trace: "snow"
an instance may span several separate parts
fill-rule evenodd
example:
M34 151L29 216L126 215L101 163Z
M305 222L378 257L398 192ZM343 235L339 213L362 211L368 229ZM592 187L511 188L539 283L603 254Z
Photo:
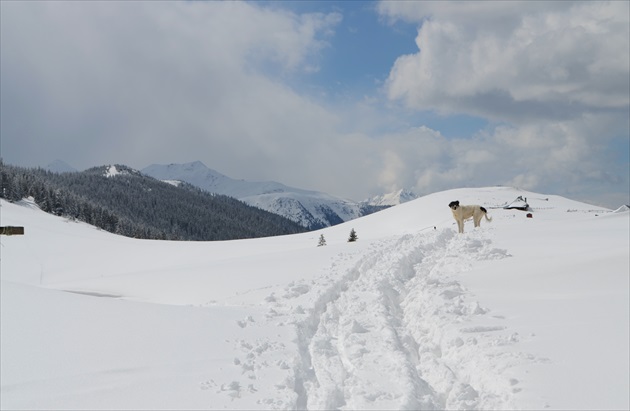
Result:
M403 189L398 190L387 194L376 196L365 201L366 204L376 206L392 206L401 204L418 198L418 195L409 190Z
M105 172L104 176L108 177L113 177L122 173L117 169L115 165L111 165L109 166L108 166Z
M343 224L308 233L260 239L219 242L177 242L128 239L42 212L31 202L0 203L1 225L25 226L25 236L1 237L1 364L1 409L612 409L629 409L629 211L603 209L556 196L502 187L457 189L433 194ZM485 206L494 220L476 229L467 221L464 234L457 234L448 204L452 200ZM500 208L518 196L527 197L533 219L521 211ZM349 229L354 228L360 240L348 244ZM323 233L327 246L316 246Z
M180 185L181 185L182 182L178 180L161 180L166 183L174 186L177 187Z
M617 213L622 213L630 211L630 206L626 205L622 205L617 209L612 212Z
M301 192L293 192L283 191L256 195L238 198L242 201L249 205L274 213L281 215L303 226L308 227L312 225L321 226L330 226L329 217L335 218L335 216L343 221L348 221L359 217L361 213L359 205L351 201L340 199L324 193L303 191Z

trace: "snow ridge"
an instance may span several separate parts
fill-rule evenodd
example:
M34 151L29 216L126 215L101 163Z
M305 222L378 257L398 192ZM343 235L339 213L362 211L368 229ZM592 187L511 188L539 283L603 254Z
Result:
M258 399L258 404L278 409L513 409L513 395L520 391L517 379L511 378L506 370L520 363L545 360L505 348L518 343L521 337L502 324L502 319L488 314L451 275L469 270L474 261L502 259L510 256L505 250L495 249L483 231L458 235L452 230L442 229L384 240L374 244L357 260L340 253L333 262L328 272L310 283L290 283L280 297L274 292L265 299L271 306L266 320L281 325L295 325L296 345L291 362L275 360L275 365L285 373L284 384L276 385L277 397ZM237 361L252 380L265 373L263 364L272 364L280 351L288 355L290 348L272 341L241 342L248 351L247 359ZM491 354L483 358L470 354L480 349ZM223 386L244 386L244 382L233 381Z

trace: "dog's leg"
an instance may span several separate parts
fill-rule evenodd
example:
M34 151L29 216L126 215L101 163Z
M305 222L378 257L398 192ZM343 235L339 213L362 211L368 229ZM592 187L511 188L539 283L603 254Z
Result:
M460 233L464 233L464 223L463 219L457 219L458 227L458 232Z

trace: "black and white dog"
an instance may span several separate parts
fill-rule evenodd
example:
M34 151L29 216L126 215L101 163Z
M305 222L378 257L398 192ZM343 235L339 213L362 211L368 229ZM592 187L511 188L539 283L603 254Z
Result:
M457 222L458 226L459 233L464 233L464 221L467 219L472 217L474 222L474 227L479 227L481 219L485 216L487 221L492 221L492 218L488 218L487 211L484 207L477 205L460 205L459 201L452 201L449 205L452 211L453 216Z

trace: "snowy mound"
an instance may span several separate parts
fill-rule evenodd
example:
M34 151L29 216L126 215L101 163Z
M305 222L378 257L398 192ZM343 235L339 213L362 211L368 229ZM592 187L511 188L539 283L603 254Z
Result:
M629 304L630 213L609 213L605 219L593 206L554 196L494 187L450 190L425 196L365 217L314 232L259 239L218 242L180 242L137 240L100 231L89 225L46 214L26 202L13 204L0 200L0 225L25 226L26 235L2 237L0 314L2 327L0 397L2 409L541 409L629 409ZM469 221L460 235L447 204L453 200L485 206L493 219L475 230ZM502 207L521 194L536 212L535 219ZM347 242L351 228L355 229L359 241ZM327 245L317 246L322 235Z
M612 212L615 213L625 213L630 211L630 206L626 205L622 205L617 209Z

